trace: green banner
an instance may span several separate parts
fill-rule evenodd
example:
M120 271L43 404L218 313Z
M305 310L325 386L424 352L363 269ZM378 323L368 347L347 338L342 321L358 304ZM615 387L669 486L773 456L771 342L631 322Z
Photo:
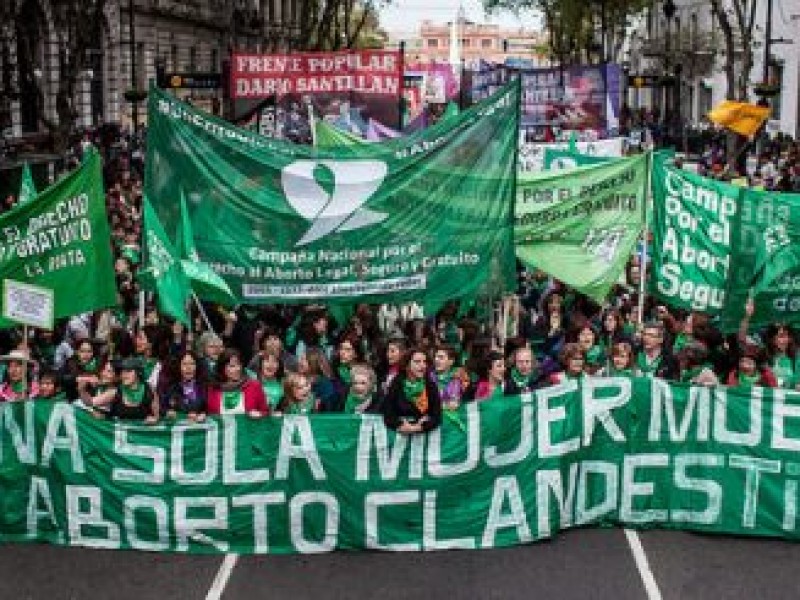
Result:
M518 180L518 198L515 217L515 242L517 257L524 263L541 269L599 302L603 301L619 278L642 230L647 187L648 154L626 159L614 159L601 165L562 172L521 175Z
M738 214L742 189L669 166L666 161L657 158L653 163L653 244L651 292L672 306L718 314L725 308L725 292L731 274L733 230Z
M512 219L520 84L515 81L486 101L461 114L414 135L380 143L313 149L259 136L201 112L154 88L149 95L146 192L170 236L180 224L179 197L185 192L198 255L221 275L241 302L304 302L322 297L333 303L361 299L378 302L414 300L430 306L454 298L475 296L490 283L496 292L514 288L514 271Z
M205 423L150 426L99 420L67 403L35 402L5 404L0 411L0 542L45 541L57 544L156 551L262 553L316 552L364 548L408 551L509 546L551 537L564 528L597 524L668 528L798 539L798 499L800 475L800 393L773 389L687 387L650 379L591 378L537 391L534 395L463 405L459 415L428 435L398 436L386 429L380 417L347 415L292 416L254 420L241 416L213 417Z
M18 204L24 204L36 198L37 194L36 188L29 165L25 163L22 171L20 185L20 190L18 196Z
M66 317L117 304L110 231L106 215L100 156L93 151L77 170L32 198L0 216L0 279L10 279L39 286L53 290L55 298L55 318ZM12 322L0 318L0 327L14 326Z
M754 296L755 312L749 323L754 330L776 322L800 324L800 229L800 195L794 194L758 191L744 188L741 193L741 206L739 222L734 229L733 266L726 294L726 309L722 316L722 323L726 330L735 330L741 320L748 295Z

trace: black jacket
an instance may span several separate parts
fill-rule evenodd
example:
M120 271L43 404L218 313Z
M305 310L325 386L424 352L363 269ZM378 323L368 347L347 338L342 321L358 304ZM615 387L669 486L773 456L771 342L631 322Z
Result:
M422 413L411 400L407 399L402 385L406 378L405 374L401 373L394 378L383 400L383 408L384 422L388 428L397 429L404 419L415 423L424 416L428 418L422 423L423 431L427 432L437 428L441 424L442 412L441 401L437 386L429 378L425 378L425 386L428 402L428 408L426 413Z

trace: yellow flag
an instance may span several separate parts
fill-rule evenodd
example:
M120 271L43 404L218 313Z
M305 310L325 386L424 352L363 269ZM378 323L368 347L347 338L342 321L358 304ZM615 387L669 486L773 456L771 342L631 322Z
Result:
M769 116L771 111L770 107L764 107L752 104L725 100L709 112L708 117L714 123L746 137L751 137L755 135Z

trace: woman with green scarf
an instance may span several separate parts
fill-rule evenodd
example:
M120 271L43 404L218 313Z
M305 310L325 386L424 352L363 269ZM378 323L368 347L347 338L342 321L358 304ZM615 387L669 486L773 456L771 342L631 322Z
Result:
M123 360L119 366L119 381L110 405L109 416L123 420L143 420L149 424L156 424L159 419L159 404L154 400L154 396L150 388L143 379L141 364L135 359L129 358Z
M774 324L769 326L766 333L767 355L768 363L776 378L778 386L785 389L796 389L800 381L800 357L797 353L793 332L790 327L784 324Z
M680 382L698 385L714 386L719 384L719 380L709 362L709 352L705 345L699 342L690 342L678 353L677 358L681 368Z
M358 363L352 365L351 370L351 383L344 401L343 412L347 414L359 414L375 412L377 408L375 400L376 380L376 376L374 370L366 364Z
M335 356L331 363L331 381L341 408L352 382L352 377L351 370L354 363L360 360L359 352L361 347L358 340L355 336L344 336L338 343L335 350Z
M109 358L105 358L100 361L96 376L92 379L82 378L78 384L79 403L82 402L84 406L89 408L93 415L101 417L109 416L112 404L118 392L118 373L114 364Z
M728 373L727 385L733 387L743 387L747 388L755 386L768 387L777 387L777 382L773 373L765 364L765 356L763 350L755 340L747 338L743 344L737 367Z
M609 365L600 372L601 376L612 377L631 377L633 374L633 350L631 344L627 342L618 342L611 345Z
M443 407L450 410L454 410L458 408L468 382L462 369L456 368L457 353L454 347L450 345L441 345L436 348L434 355L434 369L431 373L431 377L437 386Z
M559 361L563 369L549 376L549 382L553 385L561 384L571 380L578 381L582 379L584 374L585 358L584 348L578 343L566 343L559 356Z
M392 381L383 404L384 421L386 426L402 434L412 434L425 433L440 426L442 415L442 404L436 384L427 377L428 358L424 350L417 348L408 351L401 362L399 373Z
M99 360L96 354L94 346L90 340L84 338L76 341L73 345L74 353L67 361L62 371L61 375L65 391L70 399L78 398L79 393L79 387L82 380L91 383L96 380L99 366Z
M234 350L226 350L219 358L216 367L214 384L209 387L207 402L207 414L245 414L252 418L258 418L268 415L270 411L260 382L247 376L243 366L240 354Z
M274 352L265 351L261 354L257 363L257 377L261 384L269 406L271 411L275 411L280 403L283 397L284 364L280 356Z

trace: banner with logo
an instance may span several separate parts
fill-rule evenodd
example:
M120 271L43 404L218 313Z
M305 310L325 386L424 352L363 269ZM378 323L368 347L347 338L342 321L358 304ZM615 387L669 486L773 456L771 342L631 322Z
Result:
M524 173L536 173L545 170L545 154L546 150L571 151L571 143L567 141L551 143L530 143L521 138L519 149L519 172ZM624 138L619 137L594 141L577 141L575 147L579 153L585 156L612 158L617 158L623 156L623 146Z
M96 151L90 151L78 169L31 199L0 215L0 279L9 279L53 290L55 297L54 317L58 319L115 305L117 301L110 232L106 215L101 160ZM9 327L16 324L0 318L0 327Z
M619 159L606 164L558 172L521 176L518 181L518 190L515 214L515 247L517 256L524 264L544 271L600 303L604 301L613 285L617 283L641 233L643 225L647 183L648 155L641 155L626 159Z
M179 199L184 192L199 257L225 279L236 297L243 302L303 302L325 298L330 302L417 300L430 306L448 299L475 296L487 285L496 291L513 288L514 270L512 221L519 85L516 81L489 100L420 133L388 142L313 149L265 138L198 111L154 88L149 96L146 192L169 236L180 224Z
M725 292L731 275L732 263L732 246L735 242L733 231L740 217L739 212L741 188L719 182L667 165L666 161L655 159L653 170L653 246L651 292L672 306L714 314L720 314L726 306Z
M559 150L546 148L544 158L544 171L558 171L576 168L577 167L590 166L607 163L615 158L589 155L567 150Z
M380 416L333 415L293 416L255 420L242 416L213 417L203 424L183 422L155 426L99 420L67 403L17 402L0 406L0 538L2 542L39 542L107 549L247 554L327 552L338 549L375 549L397 551L496 548L550 538L563 529L600 524L642 528L653 527L798 540L798 453L800 449L800 393L777 389L686 387L652 379L588 379L571 381L518 398L467 404L428 435L397 435L386 429Z

